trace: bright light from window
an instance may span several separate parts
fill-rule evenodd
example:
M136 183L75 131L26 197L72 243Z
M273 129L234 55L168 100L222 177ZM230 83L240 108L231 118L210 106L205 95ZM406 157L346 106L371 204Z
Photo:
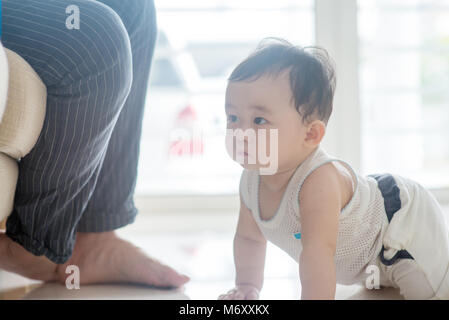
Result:
M299 45L310 45L314 43L314 16L312 0L298 1L291 0L271 1L210 1L182 1L162 0L156 2L159 37L152 68L149 91L145 113L137 189L137 194L237 194L241 167L230 159L226 152L224 143L226 124L224 109L224 95L227 78L234 67L252 51L263 38L272 36L281 37Z
M364 173L385 172L394 172L416 180L428 187L449 187L449 131L446 126L449 121L449 1L438 1L420 0L408 1L364 0L359 2L359 30L361 54L361 67L360 71L362 112L362 159Z

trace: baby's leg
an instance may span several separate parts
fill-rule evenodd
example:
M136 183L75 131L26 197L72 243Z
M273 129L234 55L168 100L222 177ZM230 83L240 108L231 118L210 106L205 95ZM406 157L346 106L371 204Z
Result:
M399 259L397 262L390 266L385 267L386 275L393 284L400 289L400 293L406 300L420 300L435 299L435 293L425 274L415 260L411 259Z

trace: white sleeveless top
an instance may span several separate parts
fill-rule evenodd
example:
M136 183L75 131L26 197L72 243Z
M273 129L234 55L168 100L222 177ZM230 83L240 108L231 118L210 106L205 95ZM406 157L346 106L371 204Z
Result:
M306 178L317 168L331 161L338 161L351 171L356 183L353 197L343 209L340 214L337 243L335 258L337 283L348 284L364 281L367 275L365 271L368 264L373 264L380 252L382 245L382 236L388 224L388 220L384 206L384 200L374 178L358 176L348 163L331 157L319 146L308 158L299 165L290 179L279 206L274 216L269 220L261 219L259 208L259 172L244 169L240 181L240 195L244 204L250 209L256 222L266 239L282 249L298 262L302 248L301 239L296 239L295 234L301 233L299 202L299 193Z

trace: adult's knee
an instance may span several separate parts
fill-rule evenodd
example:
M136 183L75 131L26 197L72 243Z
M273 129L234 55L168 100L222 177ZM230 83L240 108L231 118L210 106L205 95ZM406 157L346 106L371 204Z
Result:
M117 13L107 6L99 2L86 0L77 0L69 2L73 5L78 6L80 15L79 18L79 29L68 29L66 32L68 36L66 40L70 41L73 51L66 54L71 58L67 59L70 71L66 73L59 84L64 85L97 77L101 82L101 75L112 74L114 78L114 90L120 89L124 93L128 92L131 86L132 80L132 56L129 36L123 23Z
M2 41L5 47L19 54L34 68L50 91L56 86L63 85L100 73L109 68L121 68L122 83L129 85L130 79L131 54L128 34L119 16L110 8L97 1L87 0L56 0L52 1L8 1L3 4L3 26L4 30ZM79 28L73 28L72 17L79 20ZM79 15L75 12L74 8L79 10Z

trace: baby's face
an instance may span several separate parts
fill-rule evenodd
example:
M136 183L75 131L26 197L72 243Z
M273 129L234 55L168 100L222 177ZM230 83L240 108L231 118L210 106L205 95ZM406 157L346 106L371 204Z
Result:
M294 107L288 72L284 72L277 77L263 76L256 80L249 82L230 82L226 90L225 105L227 120L227 132L226 141L228 153L245 168L251 170L257 170L261 168L268 168L267 160L271 162L277 160L277 171L296 166L303 155L305 151L302 143L306 136L306 128L299 113ZM244 131L250 129L249 133L254 132L255 141L251 139L249 134L241 135L231 135L229 129L235 130L240 129ZM277 137L273 132L277 132Z

